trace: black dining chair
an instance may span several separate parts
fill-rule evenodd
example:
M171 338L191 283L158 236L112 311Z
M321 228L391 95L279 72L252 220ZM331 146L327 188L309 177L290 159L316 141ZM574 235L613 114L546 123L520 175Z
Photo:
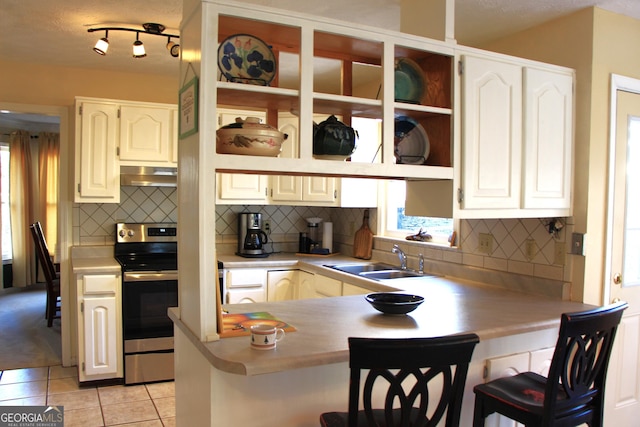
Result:
M45 316L47 320L47 326L51 327L55 318L60 318L61 305L60 290L60 282L59 275L54 264L49 251L40 222L34 222L30 227L36 250L36 254L44 272L46 284L46 305Z
M485 418L493 413L501 414L528 427L541 426L577 426L585 423L592 427L603 426L604 397L607 369L616 332L627 303L619 303L582 312L562 314L558 338L547 378L533 372L524 372L511 377L500 378L474 387L475 401L473 427L484 426Z
M378 426L382 427L437 426L442 419L446 419L445 427L457 427L459 423L463 394L470 360L479 338L475 333L432 338L385 339L363 338L349 338L350 361L350 376L348 412L330 412L321 414L320 422L323 427L346 426ZM384 391L386 387L383 410L374 408L374 389ZM360 406L361 370L368 370L362 389L362 404Z

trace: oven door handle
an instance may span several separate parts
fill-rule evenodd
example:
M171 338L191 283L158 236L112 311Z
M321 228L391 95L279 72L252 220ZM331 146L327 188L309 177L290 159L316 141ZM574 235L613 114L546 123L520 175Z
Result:
M138 282L159 281L178 280L178 274L177 270L173 270L169 271L145 272L124 272L123 279L124 282Z

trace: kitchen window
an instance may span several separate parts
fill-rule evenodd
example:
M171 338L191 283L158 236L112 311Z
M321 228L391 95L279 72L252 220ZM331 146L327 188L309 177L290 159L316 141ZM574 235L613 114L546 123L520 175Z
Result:
M0 146L0 186L1 184L0 193L1 208L2 234L1 238L2 244L2 257L3 261L12 259L12 241L10 215L9 192L9 145L3 142Z
M404 215L406 192L406 185L405 181L387 181L385 190L386 196L385 227L384 234L389 237L400 238L404 240L407 236L417 234L421 229L432 236L431 243L442 244L448 244L448 240L453 230L453 218L438 218L414 216L408 216Z

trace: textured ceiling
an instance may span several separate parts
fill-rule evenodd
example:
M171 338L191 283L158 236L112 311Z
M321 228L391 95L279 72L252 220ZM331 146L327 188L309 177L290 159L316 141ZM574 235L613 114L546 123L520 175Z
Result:
M138 24L156 22L165 25L169 30L179 28L182 14L182 0L0 0L0 61L44 63L76 67L150 74L174 75L178 73L178 59L170 56L165 48L166 38L146 35L140 35L147 51L147 58L135 59L131 57L131 46L134 40L133 33L113 32L109 34L110 46L108 54L102 58L91 50L96 40L104 35L85 31L92 25L120 23ZM618 13L640 19L640 0L455 0L455 35L458 43L475 47L483 43L593 5ZM320 1L298 0L244 0L244 2L306 13L394 30L399 30L401 0L324 0Z

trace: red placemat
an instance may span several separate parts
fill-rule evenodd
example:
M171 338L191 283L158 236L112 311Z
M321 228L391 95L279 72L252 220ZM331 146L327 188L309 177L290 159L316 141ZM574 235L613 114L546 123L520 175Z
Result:
M250 335L250 326L257 324L269 324L283 329L287 332L292 332L297 330L292 326L276 318L268 312L253 312L251 313L243 313L239 314L223 313L222 317L223 321L223 329L220 335L221 338L242 336L246 336Z

